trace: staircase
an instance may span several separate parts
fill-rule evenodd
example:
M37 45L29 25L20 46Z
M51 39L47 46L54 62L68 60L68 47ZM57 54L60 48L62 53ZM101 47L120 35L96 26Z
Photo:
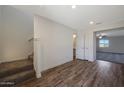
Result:
M33 53L29 55L28 56L28 60L32 60L33 61L34 54Z
M12 62L2 63L0 65L0 87L6 87L15 86L15 85L20 83L33 77L35 77L35 72L33 67L33 63L32 60L21 60L19 61Z

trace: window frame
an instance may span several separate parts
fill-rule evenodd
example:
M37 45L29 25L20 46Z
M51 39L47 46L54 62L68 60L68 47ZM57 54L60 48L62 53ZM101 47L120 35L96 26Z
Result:
M109 46L109 40L107 39L99 39L99 48L108 48ZM102 45L102 46L101 47L101 45Z

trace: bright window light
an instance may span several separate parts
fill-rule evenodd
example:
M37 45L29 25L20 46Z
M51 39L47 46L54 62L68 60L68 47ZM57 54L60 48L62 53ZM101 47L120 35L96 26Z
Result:
M109 40L107 39L100 39L99 42L99 47L104 48L109 47Z

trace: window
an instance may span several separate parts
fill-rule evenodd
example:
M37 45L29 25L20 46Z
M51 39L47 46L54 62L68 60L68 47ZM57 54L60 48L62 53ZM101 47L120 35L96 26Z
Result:
M108 47L109 47L109 40L105 39L100 39L99 42L99 47L103 48Z

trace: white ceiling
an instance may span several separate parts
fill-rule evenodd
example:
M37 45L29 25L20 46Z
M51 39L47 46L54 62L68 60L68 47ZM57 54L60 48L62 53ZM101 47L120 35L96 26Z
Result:
M99 36L97 35L102 34L104 37L104 35L108 37L113 37L120 36L124 36L124 28L121 28L119 29L108 30L104 31L96 32L96 36Z
M92 21L93 21L98 24L100 25L107 24L113 22L124 21L124 6L116 6L112 5L114 6L96 5L98 6L94 5L88 5L90 6L85 5L82 5L78 6L74 9L72 9L70 5L52 5L32 6L34 5L30 6L28 5L26 6L22 5L24 6L19 5L21 6L12 6L18 9L20 9L27 12L32 14L36 14L47 18L57 22L65 25L77 30L84 30L92 26L94 26L97 24L90 25L89 22ZM101 24L98 23L103 23Z

